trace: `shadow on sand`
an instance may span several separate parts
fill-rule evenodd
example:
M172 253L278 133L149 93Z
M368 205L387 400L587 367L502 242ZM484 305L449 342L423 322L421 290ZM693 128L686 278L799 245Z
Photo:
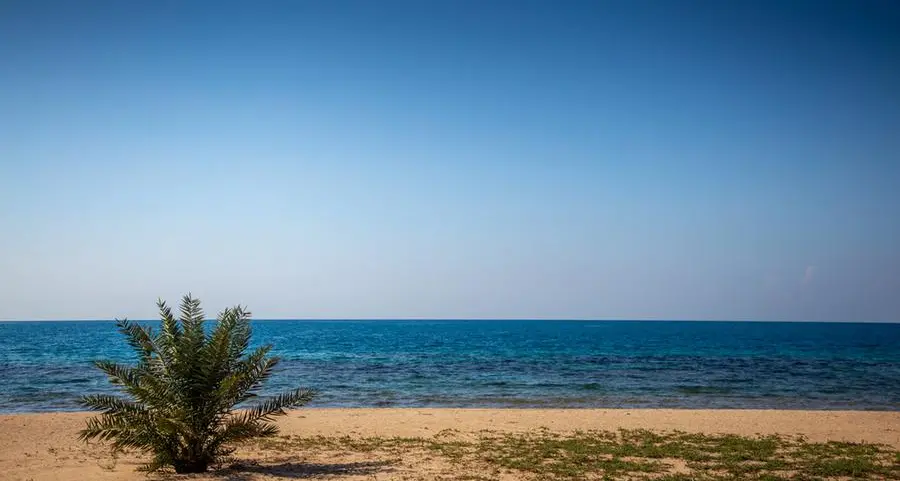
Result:
M312 463L286 462L271 464L236 464L215 473L225 481L247 481L252 480L255 474L264 475L270 477L288 479L312 479L322 477L333 478L343 476L369 476L385 470L392 463L385 461L324 464Z

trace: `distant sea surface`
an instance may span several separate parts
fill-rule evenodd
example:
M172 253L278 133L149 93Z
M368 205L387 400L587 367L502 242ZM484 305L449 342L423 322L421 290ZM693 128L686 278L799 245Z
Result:
M564 321L278 321L254 321L254 343L272 343L283 361L264 394L302 385L321 391L312 407L562 407L835 409L900 410L900 324L827 323ZM87 393L110 393L116 391L90 363L96 358L132 362L130 350L112 322L0 322L0 412L29 412L78 410L77 397Z

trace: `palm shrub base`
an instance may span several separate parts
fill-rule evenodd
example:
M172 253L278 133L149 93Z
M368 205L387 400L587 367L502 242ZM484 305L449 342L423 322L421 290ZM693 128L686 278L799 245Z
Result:
M123 395L90 395L81 399L83 405L102 414L88 420L86 428L80 431L80 439L107 441L116 450L131 448L151 454L153 460L142 468L151 471L171 466L177 473L203 473L220 458L233 452L233 445L249 439L278 434L273 418L285 414L285 409L303 406L313 398L314 391L301 388L264 399L247 409L237 410L236 406L254 398L280 360L269 355L271 345L262 346L247 354L251 337L250 313L240 306L226 309L217 317L215 327L207 333L204 329L204 314L199 300L187 295L182 300L177 321L164 301L157 301L161 319L160 332L127 320L117 320L117 325L139 358L136 366L96 360L95 365L106 374L114 385L120 386Z

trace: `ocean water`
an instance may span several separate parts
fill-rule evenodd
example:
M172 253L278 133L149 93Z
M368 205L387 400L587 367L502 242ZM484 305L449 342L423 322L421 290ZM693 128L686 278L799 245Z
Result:
M630 407L830 409L900 410L900 324L717 322L546 321L415 321L254 321L254 343L272 343L283 361L267 392L304 385L321 391L312 406L373 407ZM128 347L112 322L71 322L0 322L0 412L78 410L79 395L115 391L91 364L92 359L132 360Z

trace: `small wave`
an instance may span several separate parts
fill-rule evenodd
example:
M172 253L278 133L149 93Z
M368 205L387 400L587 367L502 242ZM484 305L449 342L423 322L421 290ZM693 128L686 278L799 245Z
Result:
M602 384L598 383L587 383L579 386L579 389L585 391L600 391L604 390L604 386Z
M733 392L733 390L729 388L720 387L712 386L680 386L675 389L679 392L683 394L725 394Z
M95 381L95 379L87 378L70 378L66 379L54 380L52 384L81 384L90 383Z

